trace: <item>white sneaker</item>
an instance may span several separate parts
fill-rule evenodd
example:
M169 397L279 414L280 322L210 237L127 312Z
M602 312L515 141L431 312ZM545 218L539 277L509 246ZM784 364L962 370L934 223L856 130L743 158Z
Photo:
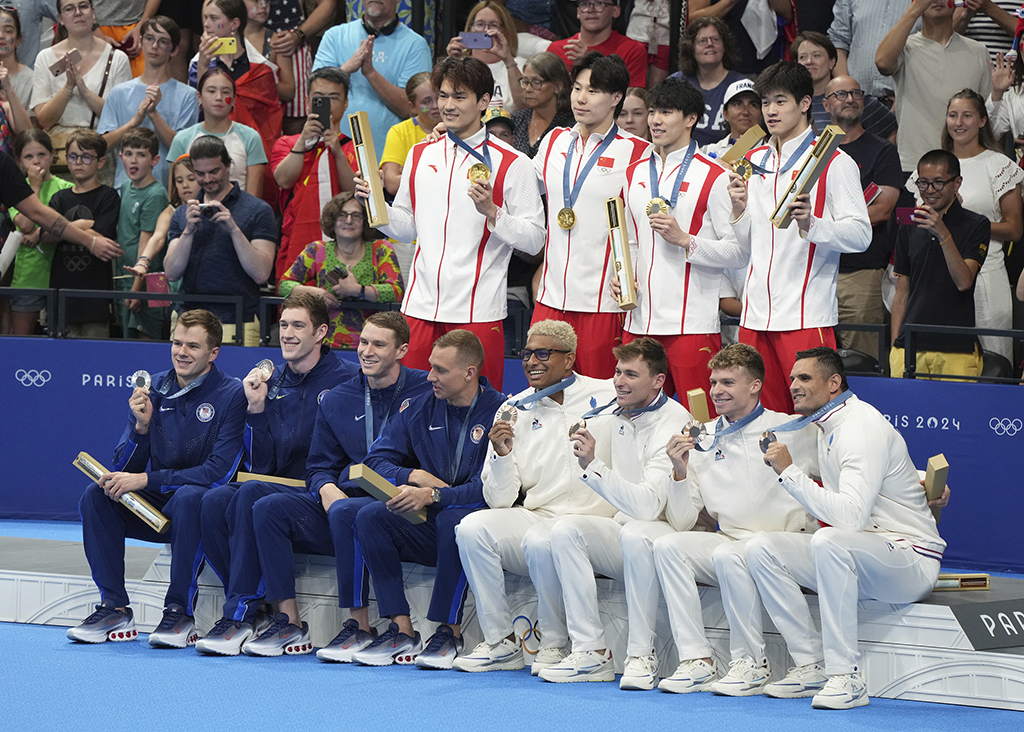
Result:
M614 681L615 675L611 652L607 650L603 653L595 651L583 651L571 653L560 662L542 669L538 675L544 680L557 683L591 681L599 682L608 681Z
M811 664L788 669L787 675L784 679L770 683L763 689L766 695L773 698L799 698L813 696L824 687L828 678L824 672L824 668L819 664Z
M869 699L866 688L866 681L861 673L857 672L849 674L830 675L822 690L813 696L812 707L816 709L826 709L841 710L868 705Z
M623 673L620 679L620 690L652 690L657 682L657 673L660 662L654 653L643 656L629 656L626 660Z
M725 676L711 684L710 689L715 694L731 696L747 696L763 694L765 686L769 683L771 676L771 671L766 659L762 665L756 665L748 658L744 657L731 662L729 671Z
M662 679L658 686L659 690L672 693L687 693L710 690L712 683L716 680L718 675L717 666L714 660L709 664L702 659L693 659L680 663L673 676Z
M566 649L559 647L554 647L550 648L541 648L534 656L531 668L531 675L537 676L542 669L555 665L561 662L568 654Z
M458 670L469 672L481 672L501 670L519 670L525 667L522 648L516 643L504 637L499 643L492 645L485 641L480 643L469 654L461 654L455 659L453 667Z

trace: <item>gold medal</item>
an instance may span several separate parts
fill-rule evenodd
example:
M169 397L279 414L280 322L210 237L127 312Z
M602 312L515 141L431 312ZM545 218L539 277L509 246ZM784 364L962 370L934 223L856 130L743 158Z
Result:
M497 412L495 418L495 422L502 421L509 423L512 427L516 424L518 417L518 410L513 405L505 404Z
M146 370L138 370L131 376L132 385L136 388L142 388L149 389L152 383L151 376Z
M570 438L579 430L586 427L586 420L581 418L580 418L569 427L568 435Z
M568 230L574 228L577 218L574 209L570 207L563 207L557 214L557 224L564 230Z
M269 359L263 359L255 367L260 373L262 381L267 382L272 376L275 368L273 362Z
M733 168L734 172L738 174L742 179L744 181L748 181L753 173L753 167L750 161L745 158L741 158L734 163Z
M646 207L646 214L650 217L656 214L667 213L668 211L668 204L664 199L656 197L649 202Z
M483 163L475 163L469 168L468 177L471 182L484 181L489 180L491 173L490 169Z
M687 424L682 430L683 434L689 436L695 443L707 435L707 429L704 423L697 420L694 420Z

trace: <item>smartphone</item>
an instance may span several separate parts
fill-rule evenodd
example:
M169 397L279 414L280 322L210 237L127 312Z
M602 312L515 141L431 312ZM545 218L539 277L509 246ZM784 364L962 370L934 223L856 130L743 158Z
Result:
M491 49L493 46L493 38L486 33L468 32L462 32L458 35L467 49Z
M897 223L900 225L917 225L913 218L916 208L914 207L897 207L895 211Z
M72 64L78 64L82 58L80 53L77 49L73 49L68 56L68 60L62 57L50 66L49 70L54 77L60 76L66 72L66 64L69 59Z
M324 130L330 129L331 125L330 104L330 98L322 96L313 96L310 101L311 113L317 117Z
M211 52L214 55L224 55L237 53L237 39L233 37L228 38L221 38L218 46L214 48Z

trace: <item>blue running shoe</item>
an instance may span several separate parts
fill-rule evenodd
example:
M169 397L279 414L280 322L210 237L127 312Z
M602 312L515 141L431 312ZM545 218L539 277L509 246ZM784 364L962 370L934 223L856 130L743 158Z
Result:
M276 616L274 622L257 638L242 645L242 652L251 656L276 657L283 654L292 655L299 655L311 653L313 649L308 624L303 622L301 627L289 622L287 614L281 613Z
M445 624L440 624L436 631L428 640L424 648L416 658L415 665L420 668L446 670L451 669L456 658L463 650L463 640L454 636L452 628Z
M184 648L195 644L198 638L193 617L187 614L182 606L171 604L164 611L162 620L155 630L149 635L149 645L153 647Z
M394 663L403 664L413 664L421 647L421 635L417 632L411 637L401 632L396 623L391 623L386 631L380 635L364 649L352 655L352 660L358 664L377 666L386 666Z
M126 607L124 611L117 610L111 605L102 604L96 606L96 610L80 624L67 630L67 639L87 643L101 643L108 640L117 642L135 640L138 634L134 625L132 609Z
M341 631L327 646L317 651L316 656L322 661L347 663L352 661L353 655L369 646L377 636L375 629L369 632L361 630L357 621L351 618L345 622Z

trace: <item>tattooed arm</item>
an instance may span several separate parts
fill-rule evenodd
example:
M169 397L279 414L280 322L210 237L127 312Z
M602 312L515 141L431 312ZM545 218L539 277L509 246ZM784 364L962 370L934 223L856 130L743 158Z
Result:
M25 215L45 232L52 236L55 241L64 240L81 245L103 261L108 261L124 254L116 242L100 235L90 229L83 229L69 224L66 218L51 208L45 205L34 194L19 202L17 207L19 212Z

